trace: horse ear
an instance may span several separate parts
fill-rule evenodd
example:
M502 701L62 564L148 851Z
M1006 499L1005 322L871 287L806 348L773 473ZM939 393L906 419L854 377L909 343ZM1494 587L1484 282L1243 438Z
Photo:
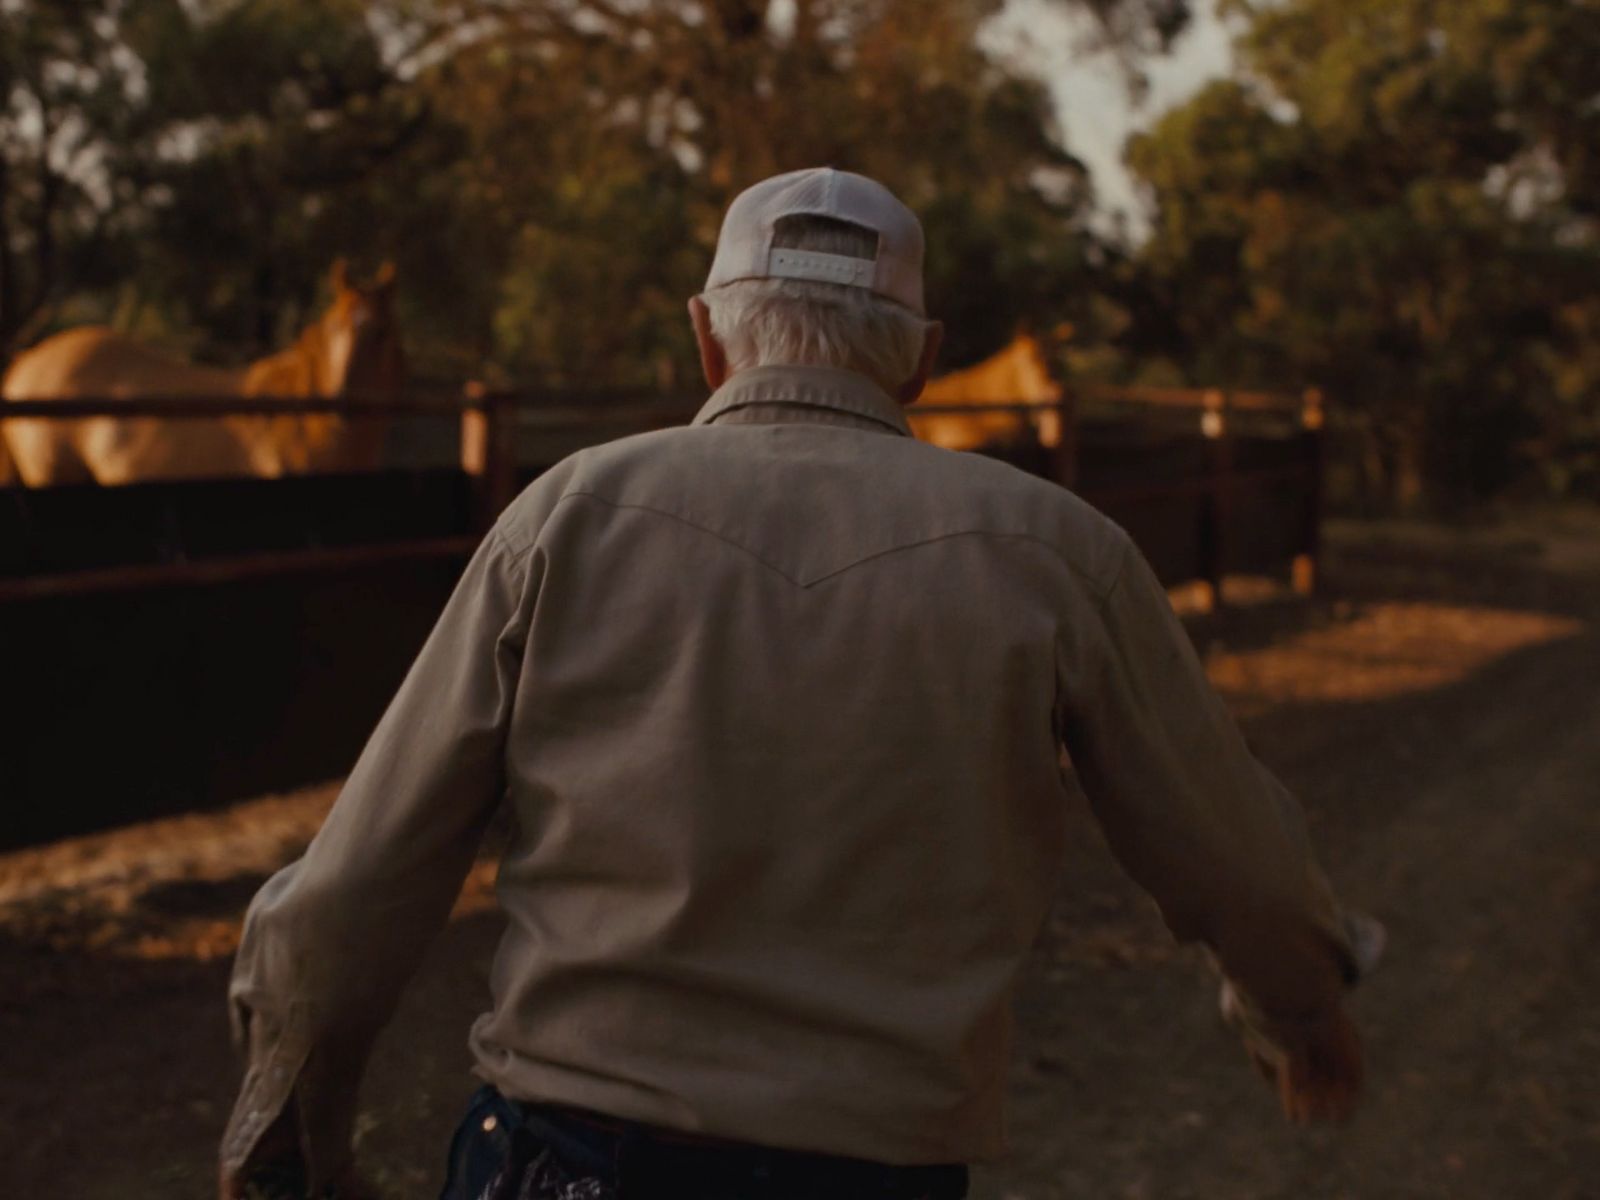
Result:
M340 257L334 261L330 274L330 279L335 293L342 293L349 290L348 275L348 264L346 258Z
M374 278L373 289L379 292L386 292L393 288L397 273L395 263L391 260L385 260L378 269Z

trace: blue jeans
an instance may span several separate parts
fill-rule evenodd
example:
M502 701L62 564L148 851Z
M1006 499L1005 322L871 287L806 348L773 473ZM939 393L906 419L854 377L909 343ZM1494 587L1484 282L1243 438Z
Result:
M476 1092L450 1146L448 1179L440 1200L673 1200L962 1200L968 1188L967 1170L963 1164L900 1167L835 1156L737 1144L694 1144L639 1123L586 1116L551 1106L518 1104L487 1085Z
M510 1152L512 1132L521 1122L521 1113L493 1087L484 1085L473 1095L465 1115L453 1136L449 1151L446 1184L440 1200L481 1200Z

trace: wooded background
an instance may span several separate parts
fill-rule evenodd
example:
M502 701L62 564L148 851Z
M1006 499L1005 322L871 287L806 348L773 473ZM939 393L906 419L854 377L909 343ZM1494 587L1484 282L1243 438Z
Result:
M313 314L331 260L399 263L402 324L415 374L439 380L685 389L696 377L682 304L702 284L723 207L744 185L779 170L827 162L882 178L922 215L929 237L929 306L950 325L947 368L983 357L1023 327L1046 336L1065 379L1326 390L1338 416L1349 498L1401 508L1510 493L1600 496L1600 2L1584 0L1216 0L1236 37L1236 72L1155 119L1126 149L1148 210L1149 234L1135 241L1094 224L1094 181L1061 136L1045 79L979 37L1001 0L0 0L0 362L62 326L104 321L203 361L237 362L281 345ZM1082 14L1137 88L1141 67L1182 38L1193 15L1184 0L1047 0Z

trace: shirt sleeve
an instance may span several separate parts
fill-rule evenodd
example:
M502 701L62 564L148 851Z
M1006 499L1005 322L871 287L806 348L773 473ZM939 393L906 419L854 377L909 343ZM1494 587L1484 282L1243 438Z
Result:
M235 1034L247 1057L247 1072L220 1151L224 1171L237 1171L292 1100L301 1149L313 1189L330 1182L348 1160L357 1089L371 1043L388 1018L429 941L445 922L492 813L505 792L504 741L521 663L534 586L525 556L514 555L498 532L492 532L474 555L435 627L356 764L323 826L302 857L270 878L250 905L229 991Z
M1259 1032L1288 1027L1326 1011L1357 973L1344 915L1311 854L1300 809L1289 791L1255 759L1210 682L1165 592L1138 550L1129 543L1119 575L1099 603L1095 628L1070 630L1058 664L1058 729L1112 850L1137 883L1153 896L1174 936L1183 941L1199 940L1210 948Z

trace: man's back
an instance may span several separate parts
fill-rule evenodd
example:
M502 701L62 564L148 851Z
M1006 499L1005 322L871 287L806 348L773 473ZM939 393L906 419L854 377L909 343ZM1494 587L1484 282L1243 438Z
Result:
M622 1200L706 1193L704 1169L724 1179L721 1195L959 1196L967 1162L1001 1152L1010 988L1054 891L1064 825L1059 755L1066 748L1113 851L1158 904L1173 933L1214 951L1259 1056L1296 1119L1347 1114L1360 1080L1360 1050L1338 998L1355 965L1340 912L1310 856L1294 801L1248 752L1146 563L1119 530L1062 490L998 464L915 444L901 409L923 389L943 331L924 316L921 225L889 191L864 177L824 168L777 176L741 193L726 216L705 291L688 305L711 397L692 428L613 443L560 463L514 502L479 548L314 842L252 902L229 991L249 1067L221 1149L226 1192L283 1169L314 1191L345 1174L365 1053L448 911L494 811L509 798L516 822L498 884L509 924L492 973L493 1006L471 1033L480 1073L494 1085L457 1130L447 1197L535 1194L555 1177ZM690 1134L694 1164L670 1151Z
M902 1161L946 1161L998 1153L1009 986L1053 893L1064 814L1055 713L1060 655L1087 640L1127 542L1119 530L1066 492L992 461L940 451L899 434L892 400L846 372L776 367L750 373L725 389L710 422L611 444L564 463L501 520L500 537L537 575L537 593L508 740L509 781L519 832L502 869L500 893L511 918L493 1012L474 1034L480 1065L500 1088L680 1128Z

